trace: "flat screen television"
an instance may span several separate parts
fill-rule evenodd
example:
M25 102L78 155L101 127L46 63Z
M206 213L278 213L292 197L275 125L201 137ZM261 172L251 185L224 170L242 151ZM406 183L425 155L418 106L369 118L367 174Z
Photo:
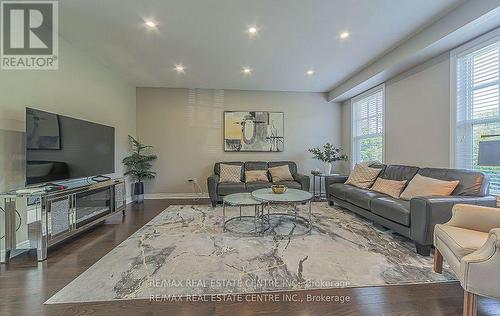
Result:
M115 173L115 129L112 127L26 107L26 181L27 185L94 176Z

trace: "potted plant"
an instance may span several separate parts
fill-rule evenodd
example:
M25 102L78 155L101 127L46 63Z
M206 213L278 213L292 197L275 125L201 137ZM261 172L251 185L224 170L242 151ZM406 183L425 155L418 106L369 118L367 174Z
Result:
M323 150L318 147L307 150L313 154L313 158L322 161L324 164L324 174L328 176L331 172L332 167L332 163L336 161L346 161L348 158L346 154L342 154L343 149L339 147L334 147L331 143L327 143L323 146Z
M145 149L152 148L152 146L145 145L141 143L133 137L129 135L129 140L131 141L132 149L132 154L122 160L127 169L124 175L131 175L135 181L133 187L134 195L136 195L138 204L143 202L144 186L143 179L152 179L156 176L156 172L150 170L152 166L151 162L157 158L157 156L152 154L147 154Z

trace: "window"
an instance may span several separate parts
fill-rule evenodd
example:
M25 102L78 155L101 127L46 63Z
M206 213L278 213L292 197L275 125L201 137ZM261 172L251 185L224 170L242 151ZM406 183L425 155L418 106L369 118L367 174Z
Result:
M490 176L490 190L492 194L500 195L500 167L478 166L478 145L480 141L496 140L500 137L483 137L487 135L500 135L499 74L500 37L498 36L487 41L473 46L469 45L459 53L452 54L452 62L454 62L455 76L454 80L455 98L454 102L456 110L455 117L455 142L454 151L455 167L482 171Z
M360 162L367 161L378 161L383 162L384 150L384 85L375 88L351 100L352 108L352 161L353 165Z

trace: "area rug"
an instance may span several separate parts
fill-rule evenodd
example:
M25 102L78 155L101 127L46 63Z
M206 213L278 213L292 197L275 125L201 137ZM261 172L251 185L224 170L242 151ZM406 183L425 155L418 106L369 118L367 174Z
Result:
M223 232L222 207L213 208L208 206L170 206L123 242L48 300L45 304L133 299L147 299L153 296L183 296L213 294L248 293L342 287L376 286L415 283L428 283L455 280L446 265L443 274L433 273L433 258L420 256L415 252L413 243L346 210L329 206L325 203L312 203L312 230L305 235L287 237L287 234L300 235L308 230L304 223L289 216L271 216L263 236L249 236L242 234L255 228L254 218L246 217L229 222L228 228L237 232ZM227 208L226 219L239 215L239 208ZM277 206L270 209L271 213L277 212L290 213L289 208ZM299 205L300 216L308 217L308 205ZM243 215L254 215L254 207L242 209Z

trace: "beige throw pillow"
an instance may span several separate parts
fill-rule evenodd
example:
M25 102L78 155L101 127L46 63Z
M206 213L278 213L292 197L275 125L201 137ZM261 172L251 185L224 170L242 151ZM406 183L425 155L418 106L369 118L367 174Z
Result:
M245 181L246 183L251 182L269 182L269 180L267 176L267 170L248 170L250 171L245 171Z
M241 170L242 166L240 165L236 165L220 164L220 177L219 182L225 182L234 183L241 182Z
M284 165L280 166L274 167L268 169L271 175L272 181L274 183L284 181L292 181L294 180L290 172L289 167L288 165Z
M395 198L399 198L400 195L407 181L405 180L401 181L395 180L385 179L378 177L375 182L371 188L371 190L386 194Z
M354 169L349 176L345 184L349 184L361 188L370 188L378 176L382 169L376 168L370 168L365 164L361 163L355 165Z
M405 190L401 194L400 198L405 200L409 200L415 197L420 196L447 196L451 194L459 183L459 180L453 181L445 181L437 179L422 176L418 173L409 183Z

